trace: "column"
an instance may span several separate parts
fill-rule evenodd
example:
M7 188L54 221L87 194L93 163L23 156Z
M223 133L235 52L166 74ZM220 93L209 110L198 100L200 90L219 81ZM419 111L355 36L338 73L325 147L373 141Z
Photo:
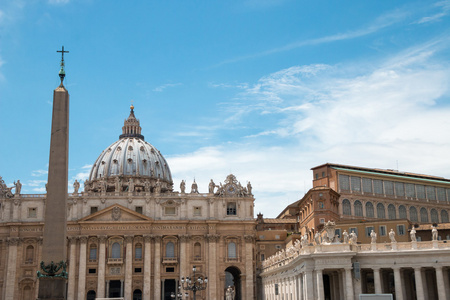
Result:
M436 268L435 266L436 275L436 279L438 294L439 300L446 300L447 298L445 286L443 273L442 266L437 266Z
M87 297L85 296L86 282L86 272L87 240L87 236L81 236L80 239L80 247L79 262L78 283L78 300L83 300Z
M352 269L350 268L346 268L345 271L345 277L347 296L347 300L354 300L354 295L352 277Z
M98 276L97 289L97 293L96 297L101 298L105 298L105 273L106 265L105 267L106 259L106 245L105 245L107 237L105 236L100 236L98 237L99 241L99 245L98 266Z
M77 237L70 237L69 240L70 245L69 252L70 250L69 263L68 285L68 300L74 300L75 298L75 289L76 279L75 281L76 273L76 249Z
M208 285L209 295L209 299L216 299L218 298L217 293L217 276L216 278L217 273L216 269L217 259L216 255L217 249L216 251L217 242L219 239L219 235L215 234L208 234L207 236L209 248L208 246L208 267L209 265L208 272L209 276Z
M313 278L313 274L312 270L306 270L304 278L305 282L304 281L305 300L314 300L314 292L313 287L314 289Z
M106 298L109 298L109 294L110 280L107 280L106 283L106 290L105 295L106 293Z
M180 273L179 271L180 279L183 277L189 276L187 272L186 273L187 267L186 267L188 260L186 256L187 256L187 246L186 244L188 240L188 235L181 235L179 236L180 244Z
M298 300L302 300L304 299L303 288L303 276L304 275L300 274L298 276Z
M143 300L150 300L151 277L151 244L152 236L148 235L144 235L144 276L143 281L144 279L143 286Z
M253 247L255 239L256 238L252 235L246 235L244 236L245 242L245 256L246 288L246 299L253 299L254 297L254 293L253 286L254 288L253 273Z
M375 294L381 294L382 292L381 284L380 269L378 268L374 268L373 270L374 278Z
M293 276L295 277L292 277L292 282L293 288L292 286L293 292L293 299L297 299L299 298L298 295L298 289L297 282L298 284L297 276Z
M398 268L393 268L394 274L394 278L395 290L396 300L403 300L404 298L402 284L400 269L400 268L396 267Z
M125 291L124 296L127 300L132 298L132 276L133 254L133 236L125 236L126 249L125 268Z
M155 261L154 268L154 286L153 284L154 290L154 298L155 300L159 300L161 297L161 286L160 275L161 255L161 236L156 236L154 237L155 245L155 256L154 263Z
M324 294L323 281L323 277L322 270L316 270L316 277L317 295L317 299L320 300L324 300Z
M416 287L416 292L417 300L424 300L424 293L423 286L421 268L419 267L415 267L417 268L414 268L415 279Z
M14 295L17 290L16 285L16 280L17 258L17 247L20 241L16 236L11 238L7 238L8 251L7 268L6 279L5 296L5 300L13 300L18 298L18 295Z
M337 271L338 275L338 284L339 290L338 288L339 294L339 299L345 299L347 294L346 292L345 285L346 287L345 280L345 271L341 270L339 270Z

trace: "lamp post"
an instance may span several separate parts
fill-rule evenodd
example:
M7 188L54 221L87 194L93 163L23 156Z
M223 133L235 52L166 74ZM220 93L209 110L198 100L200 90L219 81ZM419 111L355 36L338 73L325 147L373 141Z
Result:
M178 288L176 293L172 292L171 294L171 298L177 300L182 300L183 298L183 296L184 296L186 300L189 296L187 292L183 295L184 294L181 291L181 287L182 286L178 285Z
M193 276L184 278L184 277L181 278L182 288L185 290L189 290L193 292L193 300L196 300L196 292L198 291L205 290L207 287L208 279L209 278L200 276L196 277L196 266L193 266L192 271L193 269Z

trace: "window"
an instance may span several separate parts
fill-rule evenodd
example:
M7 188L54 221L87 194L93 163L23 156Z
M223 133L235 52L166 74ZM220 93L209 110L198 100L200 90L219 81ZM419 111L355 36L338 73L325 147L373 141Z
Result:
M265 260L265 255L263 252L260 256L260 260L263 261Z
M443 188L436 188L437 200L442 201L446 201L445 189Z
M350 186L349 177L348 175L341 175L340 173L339 178L339 184L340 190L344 191L348 191L350 190Z
M201 259L201 244L198 242L197 241L194 245L194 260L198 260Z
M141 206L136 206L135 209L136 212L140 214L143 214L143 207Z
M382 180L375 180L374 178L373 182L374 192L376 194L381 194L379 195L383 194L383 184Z
M386 227L385 225L381 225L380 227L379 225L379 232L380 236L386 236Z
M428 222L428 213L426 209L427 208L422 207L420 210L420 218L421 222Z
M265 239L265 236L264 235L260 235L259 238L261 240Z
M444 223L448 223L449 221L449 216L447 211L446 210L442 210L441 213L441 222Z
M430 213L431 217L431 222L434 223L438 223L439 221L438 213L436 209L431 209Z
M431 186L426 186L426 191L428 200L434 200L432 201L436 200L436 196L435 187Z
M361 177L351 176L351 190L357 192L361 192Z
M227 215L236 215L236 202L230 202L228 203L227 204Z
M392 181L384 181L384 186L385 194L388 195L394 195L394 186Z
M233 242L229 242L228 245L228 258L237 258L236 244Z
M402 219L407 219L406 208L404 205L400 205L398 211L399 209L399 218Z
M136 273L141 273L142 272L142 268L135 268L134 271Z
M325 172L322 172L322 177L325 177Z
M323 224L325 223L325 219L324 218L320 218L320 223Z
M28 208L28 218L36 218L37 216L37 208L33 207L34 208Z
M349 200L348 199L344 199L342 203L343 209L343 215L349 215L350 217L351 213L351 205Z
M403 225L397 225L397 234L400 235L405 235L405 226Z
M175 215L176 213L176 208L174 207L165 207L165 210L164 211L166 215Z
M405 186L405 191L406 197L415 198L416 198L415 192L415 188L414 184L406 183Z
M112 245L111 254L111 258L121 258L121 248L119 243L118 242L114 242Z
M335 229L335 234L339 239L341 236L341 229Z
M373 226L369 226L367 227L366 228L366 236L369 237L370 237L371 231L375 229L374 228Z
M316 181L319 177L319 174L317 172L315 175Z
M277 249L281 249L282 248L281 245L275 245L276 250Z
M140 244L136 244L135 247L135 259L142 259L142 244L138 243Z
M92 207L90 207L90 213L92 214L97 212L98 211L98 207L96 206Z
M393 204L389 204L388 207L388 218L391 219L396 219L396 210L394 205Z
M372 203L371 202L367 202L366 205L366 217L370 218L374 218L374 208Z
M362 178L363 190L364 193L370 193L371 195L372 191L372 180L368 178Z
M166 257L172 258L175 257L175 250L174 243L172 242L168 242L166 245Z
M34 260L34 247L32 245L28 245L30 246L27 246L26 251L26 262L28 263L32 263Z
M193 215L196 216L201 216L202 213L201 208L202 207L194 207Z
M96 260L97 258L97 245L95 244L91 244L90 247L89 256L89 260Z
M377 206L377 218L379 218L384 219L385 217L385 208L383 204L382 203L378 203Z
M166 273L171 273L175 272L175 268L173 267L167 267L166 269Z
M411 206L409 210L410 210L410 221L415 222L419 221L418 220L418 218L417 209L413 206Z
M400 182L395 182L395 193L397 197L404 197L405 195L404 188L404 184Z
M349 229L349 233L350 233L354 232L357 236L358 234L358 229L356 227L352 227L350 228Z
M279 239L278 240L280 239L280 235L275 235L275 239Z
M95 274L96 273L96 269L94 268L90 268L88 272L90 273L88 274Z
M414 186L416 187L417 198L422 199L426 199L425 194L425 187L422 185L418 185Z
M362 217L363 215L362 205L361 201L357 200L354 203L354 210L355 216L357 216Z

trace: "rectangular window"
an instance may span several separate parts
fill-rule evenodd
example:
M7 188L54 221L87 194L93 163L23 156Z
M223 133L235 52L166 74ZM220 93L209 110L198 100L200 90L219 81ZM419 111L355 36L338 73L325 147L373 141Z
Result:
M90 207L90 213L92 214L97 212L98 211L98 207L96 206L92 206L94 207Z
M91 247L90 249L89 256L89 260L96 260L97 258L97 248L95 247Z
M167 273L171 273L175 272L175 268L173 267L167 267L166 270Z
M235 215L237 214L236 207L236 202L229 202L227 205L227 215Z
M349 177L348 175L341 175L340 173L339 178L339 186L340 190L344 191L348 191L350 190L350 186Z
M450 202L450 189L446 189L447 197L447 202Z
M388 195L394 195L394 189L393 182L391 181L383 181L384 185L385 194Z
M341 236L341 229L335 229L335 235L339 236L337 237L340 238Z
M264 235L260 235L259 238L261 240L262 240L266 237Z
M425 187L422 185L418 185L414 186L416 187L417 198L422 199L426 199L425 192Z
M261 257L260 260L263 261L265 260L265 254L262 253L260 257Z
M404 197L405 196L404 189L404 184L401 182L395 182L395 190L396 196L400 197Z
M28 218L37 218L37 208L33 207L35 208L28 208Z
M278 240L280 239L280 235L275 235L275 239L279 239Z
M141 206L136 206L135 209L136 212L140 214L144 213L143 212L143 207Z
M325 223L325 219L324 218L320 218L320 223L323 224Z
M381 225L380 227L379 225L379 232L380 236L386 236L386 227L385 225Z
M315 175L316 181L319 177L319 174L317 172Z
M277 249L281 249L282 248L281 245L275 245L276 250Z
M193 215L196 216L201 216L202 214L201 207L194 207Z
M406 183L405 186L405 191L406 197L415 198L416 198L415 189L414 184Z
M351 190L357 192L361 192L361 177L351 176Z
M371 231L375 229L374 228L373 226L370 226L366 227L366 232L365 232L367 237L370 237Z
M135 268L134 271L136 273L141 273L142 272L142 268Z
M349 229L349 234L353 232L358 236L358 229L356 227L352 227L350 228Z
M364 193L368 193L371 194L372 192L372 179L368 178L362 178L363 190Z
M373 181L374 193L376 194L380 194L380 195L384 194L383 191L383 184L382 180L378 180L374 179Z
M397 234L400 235L405 235L405 226L403 225L397 225Z
M88 274L95 274L96 273L96 269L95 268L91 269L91 267L88 272L90 273Z
M322 172L322 177L325 177L325 172Z
M436 200L436 198L435 187L431 186L426 186L427 199L430 200L434 200L432 201Z
M136 247L135 250L135 259L142 259L142 247Z
M176 213L176 208L174 207L165 207L165 214L168 215L175 215Z
M442 201L446 201L445 189L443 188L436 187L438 188L436 188L437 200Z

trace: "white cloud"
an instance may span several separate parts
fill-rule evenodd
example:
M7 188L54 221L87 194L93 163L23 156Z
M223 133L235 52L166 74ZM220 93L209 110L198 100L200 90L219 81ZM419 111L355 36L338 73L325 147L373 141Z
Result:
M62 5L67 4L71 1L69 0L48 0L48 3L54 5Z
M48 171L46 170L36 170L32 171L32 172L31 176L38 177L45 175L49 174L48 173Z
M182 83L173 83L175 84L167 83L169 84L164 84L153 89L153 91L158 92L162 92L166 89L172 87L174 87L182 85Z
M446 0L448 1L440 1L438 2L433 5L439 9L439 11L430 16L423 17L418 21L416 23L420 24L440 21L446 16L450 13L450 1Z

